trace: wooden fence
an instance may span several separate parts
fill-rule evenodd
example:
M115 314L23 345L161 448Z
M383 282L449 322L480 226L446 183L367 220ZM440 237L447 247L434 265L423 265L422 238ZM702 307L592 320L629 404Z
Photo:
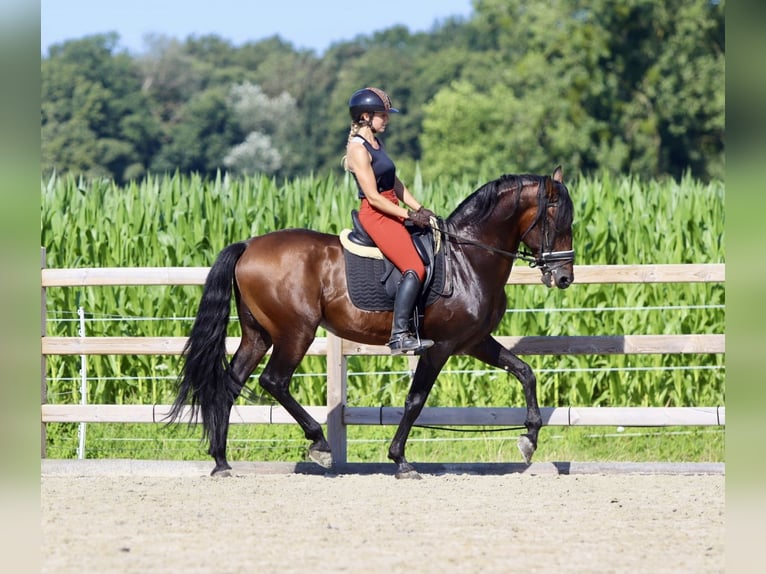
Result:
M47 404L46 356L53 355L180 355L185 342L185 337L50 337L46 335L46 289L54 287L81 286L172 285L203 285L208 272L208 267L174 268L104 268L46 269L43 251L41 352L42 356L41 415L42 433L41 456L46 454L46 423L60 422L81 423L150 423L163 421L170 405L72 405ZM389 355L387 347L358 344L329 334L315 339L307 354L327 356L327 406L310 406L306 409L322 424L327 424L327 434L336 462L347 461L347 425L397 425L402 415L401 407L346 407L347 383L346 358L351 355ZM724 334L692 334L687 335L561 336L497 337L500 342L517 355L725 353ZM725 406L701 407L541 408L545 425L633 426L725 425ZM574 267L577 284L659 283L687 283L724 282L725 268L723 264L682 264L678 265L595 265ZM417 424L468 426L522 426L526 416L526 408L451 408L425 407ZM293 419L279 406L236 406L231 413L231 423L294 423ZM507 284L540 284L538 269L515 267ZM231 354L236 350L240 338L228 337L227 348Z

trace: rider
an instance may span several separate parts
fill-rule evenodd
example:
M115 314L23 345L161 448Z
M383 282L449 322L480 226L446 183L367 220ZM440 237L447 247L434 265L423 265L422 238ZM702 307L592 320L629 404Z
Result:
M353 174L359 191L360 200L359 219L362 226L381 251L402 272L402 278L398 286L394 304L392 331L388 345L394 355L410 352L420 353L434 344L432 340L420 338L418 334L410 331L409 325L411 316L426 273L425 267L413 244L411 237L403 223L408 219L421 228L430 227L430 218L435 215L419 203L397 176L394 162L390 159L377 135L385 130L391 113L398 113L397 109L392 107L390 97L380 89L368 87L354 92L349 101L349 109L352 121L344 159L344 167ZM402 207L400 201L410 209Z

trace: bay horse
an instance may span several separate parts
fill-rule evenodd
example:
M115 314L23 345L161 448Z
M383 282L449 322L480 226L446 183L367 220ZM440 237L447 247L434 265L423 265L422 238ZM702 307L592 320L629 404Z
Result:
M180 420L186 404L190 402L192 422L202 415L203 437L209 441L209 452L216 464L210 475L230 473L226 453L230 411L248 379L271 346L271 355L259 379L260 386L273 396L299 424L310 442L308 457L325 468L332 468L332 455L321 426L291 395L289 387L292 375L312 343L318 326L342 338L370 345L385 345L390 335L392 311L363 311L352 304L347 289L343 248L338 236L305 229L283 229L231 244L220 252L206 279L198 312L183 353L183 363L177 383L177 396L167 417L172 422ZM448 249L451 289L425 309L420 333L436 343L420 355L405 403L403 415L389 448L388 456L396 465L396 478L421 478L405 456L406 441L443 366L452 354L466 354L513 374L523 386L527 409L524 434L519 437L518 446L527 465L535 452L542 421L537 399L536 378L530 366L491 336L508 307L505 287L515 259L524 259L541 269L543 283L565 290L574 280L572 238L573 205L559 165L551 175L505 175L480 187L462 201L446 220L438 220L444 249ZM228 363L225 342L233 291L241 329L241 343ZM532 253L517 251L522 242Z

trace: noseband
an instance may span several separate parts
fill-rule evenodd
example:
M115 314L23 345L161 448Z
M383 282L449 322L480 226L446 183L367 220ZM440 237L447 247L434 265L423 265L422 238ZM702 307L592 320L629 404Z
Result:
M540 258L523 259L530 262L530 268L539 267L543 276L543 281L546 285L550 286L552 274L555 270L569 263L573 263L575 254L574 250L567 250L563 251L552 251L542 252ZM549 263L554 264L549 266Z

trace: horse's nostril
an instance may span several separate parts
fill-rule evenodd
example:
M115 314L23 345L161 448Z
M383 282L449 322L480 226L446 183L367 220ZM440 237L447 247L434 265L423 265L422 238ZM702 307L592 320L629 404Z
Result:
M559 278L558 282L558 286L560 289L564 289L568 287L570 284L570 280L568 276L563 276Z

